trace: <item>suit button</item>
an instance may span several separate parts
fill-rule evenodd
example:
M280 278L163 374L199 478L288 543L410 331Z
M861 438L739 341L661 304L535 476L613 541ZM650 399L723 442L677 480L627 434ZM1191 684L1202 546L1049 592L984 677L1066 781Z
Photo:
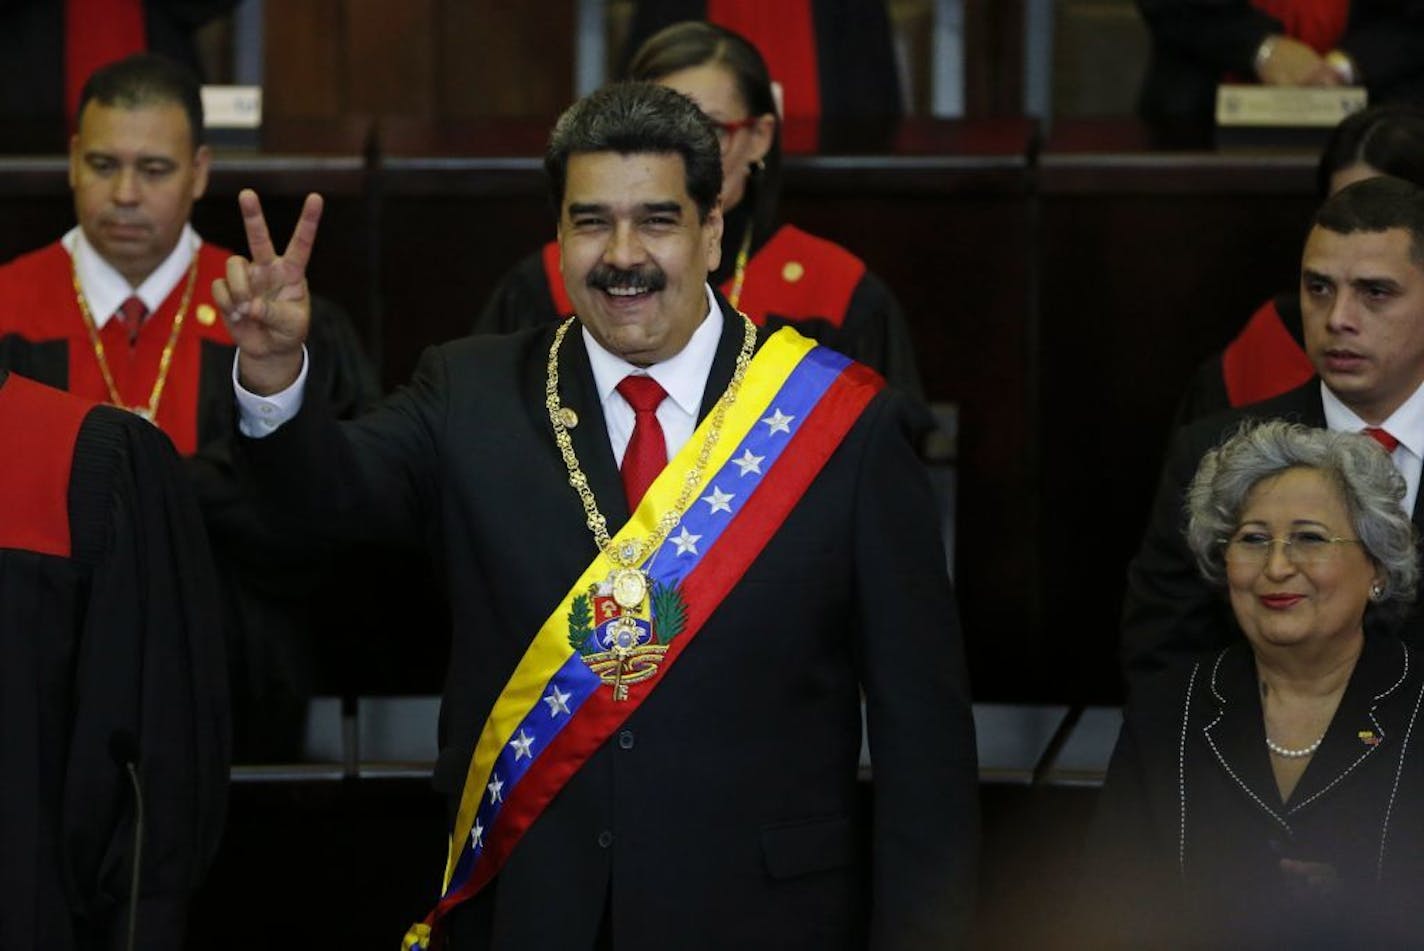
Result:
M597 842L600 847L605 849L611 846L614 837L612 832L608 830L603 830L598 834Z
M629 750L633 748L635 744L635 736L632 730L621 730L618 735L618 744L621 749L625 750Z

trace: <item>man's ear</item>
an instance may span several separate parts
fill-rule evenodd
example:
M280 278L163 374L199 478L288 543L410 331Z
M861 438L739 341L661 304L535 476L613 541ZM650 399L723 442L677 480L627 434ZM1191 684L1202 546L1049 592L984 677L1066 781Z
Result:
M194 166L195 170L193 192L192 196L195 201L203 196L207 188L212 156L212 152L209 146L203 144L194 153Z
M720 264L722 235L724 228L721 199L717 198L703 223L703 231L704 239L707 243L706 251L707 255L707 269L709 273L716 270Z
M773 114L767 113L756 117L754 122L748 130L751 139L752 147L749 157L749 164L755 164L763 160L770 151L775 138L776 118Z
M68 165L68 183L71 190L77 189L79 174L79 163L83 160L79 152L79 138L77 133L70 137L69 142Z

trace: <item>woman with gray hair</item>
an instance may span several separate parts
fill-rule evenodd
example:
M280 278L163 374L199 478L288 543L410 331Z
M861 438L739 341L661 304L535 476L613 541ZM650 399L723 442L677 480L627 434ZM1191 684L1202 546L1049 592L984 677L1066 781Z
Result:
M1242 638L1223 650L1186 661L1136 689L1128 707L1090 838L1087 902L1097 939L1113 943L1250 947L1276 944L1348 946L1362 939L1387 940L1424 935L1416 897L1424 876L1424 723L1417 722L1424 692L1419 660L1391 634L1365 634L1365 614L1409 604L1419 579L1413 527L1400 504L1406 486L1387 455L1371 438L1273 421L1247 426L1204 457L1188 494L1187 540L1205 577L1223 587Z

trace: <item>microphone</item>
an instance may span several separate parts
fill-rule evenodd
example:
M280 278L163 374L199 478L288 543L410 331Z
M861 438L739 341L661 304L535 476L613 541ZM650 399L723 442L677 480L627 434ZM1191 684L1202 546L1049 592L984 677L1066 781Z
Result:
M144 807L142 789L137 769L140 758L138 742L133 733L124 729L117 729L109 735L108 751L113 762L127 773L134 793L135 813L133 852L126 945L127 951L134 951L136 944L136 917L139 895L144 818Z

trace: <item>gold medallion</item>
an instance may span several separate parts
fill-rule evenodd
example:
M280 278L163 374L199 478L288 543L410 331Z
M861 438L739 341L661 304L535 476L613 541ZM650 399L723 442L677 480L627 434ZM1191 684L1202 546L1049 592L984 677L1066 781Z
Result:
M215 309L210 305L205 303L199 305L196 310L195 315L198 323L203 326L212 326L216 320L216 314Z
M569 407L563 407L558 410L560 420L566 428L573 429L578 425L579 419L576 411Z
M788 283L797 283L805 276L805 268L799 261L789 261L782 267L782 279Z
M615 602L625 610L632 611L639 607L647 597L648 589L647 577L641 570L634 568L622 568L615 572L612 579L612 594Z

